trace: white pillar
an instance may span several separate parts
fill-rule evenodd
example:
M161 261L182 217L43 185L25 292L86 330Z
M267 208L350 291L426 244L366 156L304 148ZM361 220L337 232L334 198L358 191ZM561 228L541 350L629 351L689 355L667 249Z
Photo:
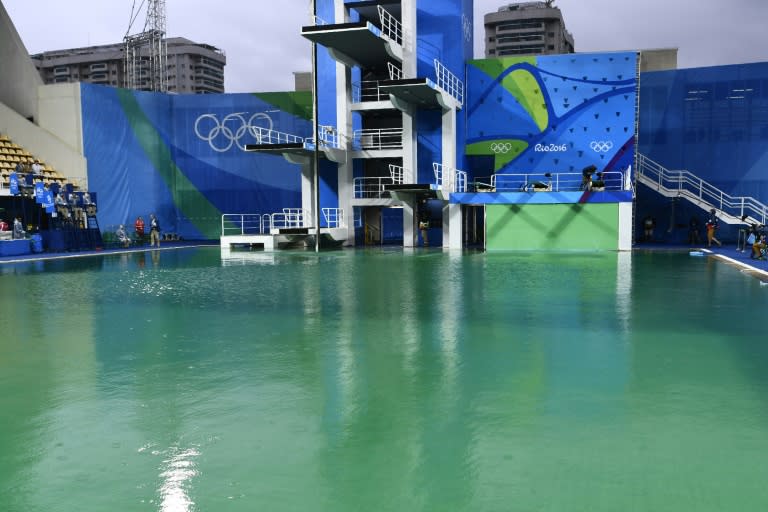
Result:
M407 248L416 247L415 214L415 206L414 202L408 201L409 202L403 201L403 246Z

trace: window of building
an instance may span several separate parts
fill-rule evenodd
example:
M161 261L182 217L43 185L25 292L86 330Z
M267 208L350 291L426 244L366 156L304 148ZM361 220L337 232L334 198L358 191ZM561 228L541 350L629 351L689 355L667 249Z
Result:
M549 44L548 47L549 50L554 50L555 46L553 44Z
M548 32L547 36L551 38L555 37L555 33L553 32Z
M91 72L95 72L106 71L107 69L107 64L105 63L96 63L90 65L90 70Z
M498 31L516 30L523 29L544 29L544 24L545 20L539 19L530 19L528 20L519 20L502 23L497 26Z
M69 73L69 67L67 66L62 66L58 67L54 67L54 75L68 75Z
M488 40L489 42L493 42L495 41L495 37L489 37Z

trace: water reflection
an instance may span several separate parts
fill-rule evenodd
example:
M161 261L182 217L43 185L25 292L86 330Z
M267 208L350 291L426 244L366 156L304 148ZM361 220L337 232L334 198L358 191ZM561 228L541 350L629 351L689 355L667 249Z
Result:
M0 425L0 490L12 489L16 498L0 493L0 510L77 509L78 502L102 509L115 502L151 505L156 510L250 510L279 505L285 510L497 510L512 502L527 510L541 509L546 498L554 509L591 508L583 496L606 495L610 503L632 508L633 481L659 480L656 459L666 457L672 468L686 467L683 458L738 437L743 448L738 465L718 458L741 479L728 485L742 492L765 477L758 460L768 427L759 413L766 381L757 379L765 351L729 320L738 306L751 316L768 305L759 289L732 286L730 274L703 261L689 269L664 259L626 258L622 255L471 254L458 257L438 252L366 251L273 254L267 259L224 265L218 248L178 255L164 252L156 267L137 255L105 258L97 270L0 276L0 306L23 320L21 325L0 318L4 335L0 341L0 410L10 412ZM42 302L54 296L63 302L37 323L33 301ZM683 471L664 476L680 490L692 484ZM690 440L676 439L683 426L699 425ZM684 316L669 304L671 296L685 302Z
M160 470L160 484L158 491L160 498L159 512L188 512L193 510L194 503L188 493L192 478L196 477L198 473L196 458L200 456L200 452L195 448L182 449L178 447L172 447L164 457Z

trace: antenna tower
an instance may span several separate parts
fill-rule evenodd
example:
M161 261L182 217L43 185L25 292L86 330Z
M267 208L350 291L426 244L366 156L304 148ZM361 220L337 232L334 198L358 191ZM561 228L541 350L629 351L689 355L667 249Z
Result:
M152 91L167 92L168 85L167 74L167 47L165 39L166 31L166 15L165 0L141 0L137 9L136 0L134 0L128 29L124 38L124 84L125 88ZM131 30L145 2L147 6L146 15L143 31L132 35Z

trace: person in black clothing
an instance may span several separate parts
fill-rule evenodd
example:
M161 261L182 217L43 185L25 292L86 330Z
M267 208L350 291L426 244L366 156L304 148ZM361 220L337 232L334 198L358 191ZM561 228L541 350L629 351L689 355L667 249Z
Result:
M150 214L150 247L155 246L159 248L160 246L160 227L159 222L154 214Z
M688 243L692 245L699 244L700 242L700 232L699 234L700 227L699 218L696 216L692 216L689 222Z

